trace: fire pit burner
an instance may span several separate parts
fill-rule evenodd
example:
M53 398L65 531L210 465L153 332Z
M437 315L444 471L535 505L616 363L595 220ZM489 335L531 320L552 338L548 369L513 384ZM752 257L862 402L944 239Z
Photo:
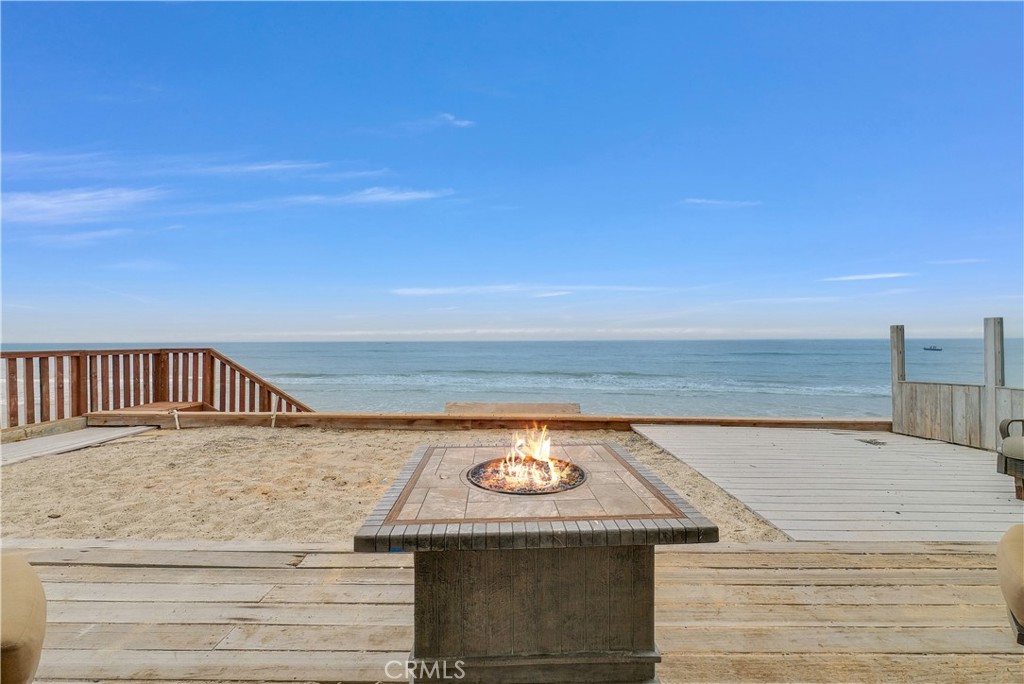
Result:
M519 462L515 462L506 457L493 459L476 465L467 472L467 479L473 484L484 489L501 493L529 495L544 494L569 490L581 485L586 479L586 473L582 468L567 461L555 459L545 462L530 459ZM533 475L523 478L517 477L513 474L519 468Z

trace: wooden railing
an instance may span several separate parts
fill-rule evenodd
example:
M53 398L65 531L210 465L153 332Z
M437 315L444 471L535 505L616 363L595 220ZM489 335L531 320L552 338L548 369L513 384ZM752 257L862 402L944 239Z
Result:
M893 432L992 450L999 448L1001 441L997 428L1000 421L1007 418L1018 418L1024 416L1024 389L1005 387L1005 374L1003 323L1002 318L986 318L984 346L985 354L985 377L982 385L906 381L904 327L900 325L891 326Z
M80 416L90 412L131 408L159 402L202 403L204 410L236 412L312 412L311 408L215 350L207 348L171 349L137 349L5 352L1 354L4 368L0 376L4 387L0 388L0 427L8 428Z

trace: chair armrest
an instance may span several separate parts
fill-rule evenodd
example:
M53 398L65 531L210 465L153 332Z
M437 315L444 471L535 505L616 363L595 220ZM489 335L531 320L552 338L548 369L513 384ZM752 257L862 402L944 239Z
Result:
M1022 431L1024 431L1024 419L1020 418L1003 419L999 425L999 431L1002 438L1005 439L1010 436L1010 425L1014 423L1021 423L1022 427Z

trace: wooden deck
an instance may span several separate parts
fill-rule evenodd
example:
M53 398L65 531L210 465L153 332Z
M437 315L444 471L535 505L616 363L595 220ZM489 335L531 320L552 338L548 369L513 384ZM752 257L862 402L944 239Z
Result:
M89 427L73 431L7 443L0 447L0 465L5 466L40 456L65 453L104 443L109 441L155 429L149 426L139 426L137 427Z
M796 540L879 541L997 541L1009 526L1024 520L1024 503L1015 499L1012 478L996 472L996 453L886 432L857 432L841 430L766 429L762 428L636 425L634 429L704 475Z
M412 554L354 554L349 540L336 545L265 543L4 540L4 548L23 548L43 578L49 602L48 631L38 681L82 682L104 680L392 682L383 671L388 660L404 660L412 645ZM660 548L656 556L657 641L665 657L658 670L663 684L690 682L1020 682L1022 653L1009 628L997 583L992 544L908 543L789 543L767 544L715 544Z

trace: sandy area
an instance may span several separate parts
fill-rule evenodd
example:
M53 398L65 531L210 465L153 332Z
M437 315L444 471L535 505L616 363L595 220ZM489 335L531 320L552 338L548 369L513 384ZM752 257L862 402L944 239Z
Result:
M512 430L443 431L280 429L257 427L228 427L179 430L158 430L70 453L36 458L3 468L0 478L0 526L3 536L46 538L119 538L164 539L336 541L350 538L419 444L509 444ZM719 526L722 541L773 541L787 538L724 491L641 436L627 432L597 431L553 433L553 440L617 441Z

